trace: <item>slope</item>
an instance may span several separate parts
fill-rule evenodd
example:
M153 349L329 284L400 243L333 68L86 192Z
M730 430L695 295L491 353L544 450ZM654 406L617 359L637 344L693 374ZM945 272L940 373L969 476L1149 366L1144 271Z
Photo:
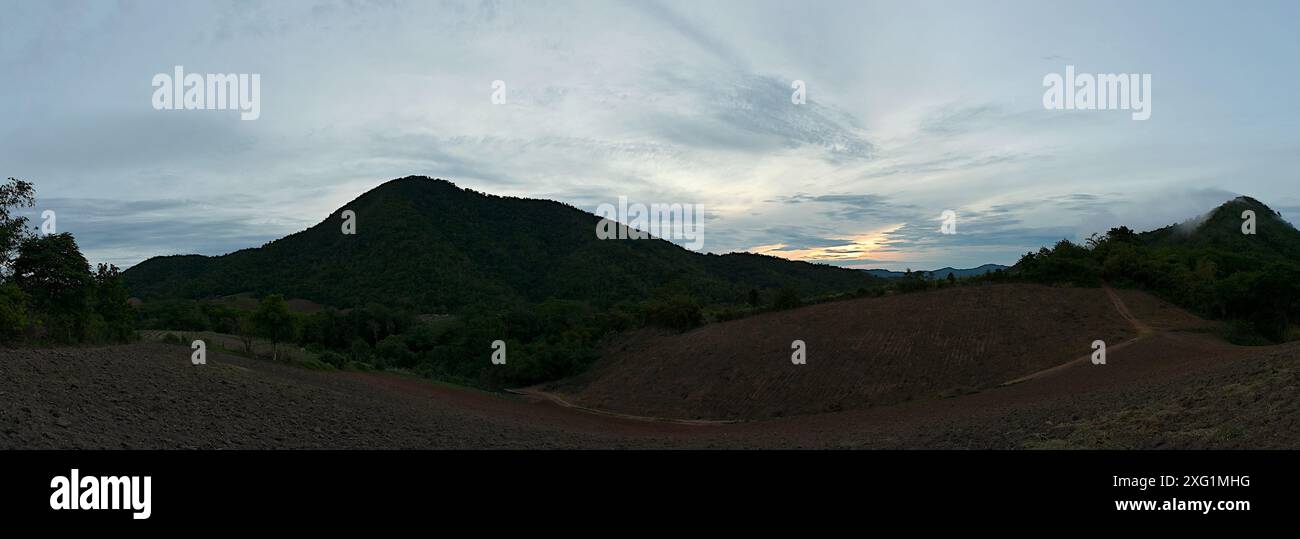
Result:
M610 345L601 359L588 372L550 387L577 405L630 414L689 419L758 419L861 408L975 392L1089 353L1094 339L1116 344L1137 335L1136 329L1117 313L1105 290L1015 284L961 287L918 293L836 302L715 324L680 335L636 335ZM806 365L791 364L792 344L796 339L806 343Z
M872 284L873 278L856 271L745 253L719 255L694 253L665 240L598 240L595 234L597 216L555 201L495 196L456 187L448 181L409 176L387 182L345 205L316 226L259 247L214 257L196 255L155 257L125 271L128 290L145 299L165 297L205 298L248 292L256 294L277 293L342 307L373 303L406 305L428 312L456 312L473 306L493 309L521 302L534 302L554 298L586 300L600 306L678 292L711 302L742 302L750 289L792 288L805 295L852 291ZM341 234L342 210L355 211L357 228L355 235Z

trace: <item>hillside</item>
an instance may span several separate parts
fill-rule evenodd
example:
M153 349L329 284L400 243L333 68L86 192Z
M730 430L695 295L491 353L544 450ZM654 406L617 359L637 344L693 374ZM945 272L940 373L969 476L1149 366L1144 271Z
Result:
M1093 286L1106 282L1118 287L1141 288L1203 317L1230 322L1229 340L1237 344L1258 344L1284 342L1300 337L1295 321L1300 321L1300 233L1277 212L1251 197L1235 197L1199 218L1139 234L1126 227L1111 228L1104 236L1094 236L1082 245L1065 240L1023 256L1007 274L1011 278L1033 282ZM1243 233L1243 212L1250 209L1255 214L1254 234Z
M1114 352L1105 368L1082 364L1054 376L966 395L834 413L735 424L703 426L628 420L385 373L313 371L209 350L208 365L198 369L188 363L188 346L146 343L109 347L0 350L0 449L255 449L320 448L356 449L587 448L917 448L1009 449L1028 448L1296 449L1300 439L1300 414L1294 388L1300 383L1300 346L1232 347L1184 333L1152 338Z
M1247 253L1266 257L1295 260L1300 259L1300 232L1277 212L1256 199L1246 196L1241 196L1226 202L1205 215L1185 222L1138 234L1140 241L1149 246L1175 246L1194 249L1213 249L1242 254ZM1256 218L1256 233L1250 236L1242 233L1242 213L1246 210L1254 210Z
M871 407L964 394L992 387L1029 373L1052 367L1089 353L1096 338L1115 346L1137 334L1102 289L1060 288L1020 284L960 287L926 292L822 304L707 326L684 334L631 336L608 346L603 357L587 373L555 385L553 389L578 404L602 410L686 419L759 419ZM808 360L803 366L791 364L791 341L805 340Z
M598 306L680 292L710 302L744 302L750 289L793 288L803 296L852 291L872 284L873 278L861 272L747 253L719 255L694 253L665 240L598 240L594 232L599 217L560 202L489 195L458 187L447 181L415 176L389 181L338 209L318 225L259 247L214 257L195 255L154 257L125 271L127 289L145 300L168 297L209 298L249 292L257 295L279 293L341 308L373 303L403 305L426 312L456 312L475 305L490 309L553 298L586 300ZM343 209L356 212L357 234L344 236L340 229Z

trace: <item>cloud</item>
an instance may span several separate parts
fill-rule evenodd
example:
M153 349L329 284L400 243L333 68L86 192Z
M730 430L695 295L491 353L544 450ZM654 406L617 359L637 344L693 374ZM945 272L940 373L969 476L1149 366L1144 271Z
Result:
M92 264L102 262L127 267L147 257L174 254L222 254L259 245L316 224L317 220L275 217L249 212L250 203L255 197L248 195L231 195L218 199L194 200L166 199L144 199L133 201L79 198L51 198L38 200L38 206L23 212L36 227L42 223L41 213L46 209L55 211L56 231L72 233Z
M61 226L77 233L89 257L129 264L155 254L189 252L220 254L298 230L387 179L422 173L495 194L551 198L589 209L623 195L641 203L701 203L709 212L707 248L722 252L764 246L779 255L921 267L1013 262L1017 255L1063 237L1077 239L1122 223L1142 230L1188 219L1243 191L1293 214L1300 152L1292 138L1297 112L1277 109L1297 75L1265 68L1284 64L1298 52L1286 31L1294 7L1187 11L1159 3L1064 21L1051 7L952 4L939 11L897 2L833 2L818 9L794 9L780 2L680 2L382 1L340 0L315 2L15 3L0 23L0 65L12 80L0 102L0 174L35 181L39 204L58 206ZM1126 114L1043 110L1041 79L1069 60L1094 72L1154 72L1156 114L1150 122L1131 122ZM189 70L262 73L263 117L253 123L216 111L154 111L149 77L179 63ZM1128 22L1176 16L1185 31L1158 41ZM1206 50L1205 34L1232 45L1201 56L1195 72L1187 72L1186 50ZM937 216L947 208L960 215L958 235L939 236ZM491 81L508 81L508 104L490 104ZM794 79L807 82L807 103L790 103ZM1231 84L1266 71L1269 85ZM1262 51L1243 63L1236 49ZM1095 47L1099 32L1114 46Z

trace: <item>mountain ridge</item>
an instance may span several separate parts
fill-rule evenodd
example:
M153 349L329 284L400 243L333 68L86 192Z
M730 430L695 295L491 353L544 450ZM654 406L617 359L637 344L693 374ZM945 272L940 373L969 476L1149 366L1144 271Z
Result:
M1253 197L1242 195L1229 200L1200 216L1175 224L1136 234L1137 238L1148 245L1175 245L1194 248L1208 248L1224 250L1244 249L1255 253L1300 259L1300 232L1278 212ZM1249 235L1242 233L1243 213L1248 210L1253 211L1255 216L1255 241L1244 241Z
M929 274L931 279L945 279L948 273L953 273L955 277L959 278L971 276L987 274L998 270L1004 270L1009 269L1009 266L991 263L987 263L973 268L955 268L950 266L930 271L924 270L913 270L914 274L918 272ZM886 279L903 278L907 273L883 269L868 269L861 270L876 277Z
M562 202L487 194L459 187L447 180L410 176L385 182L336 209L316 225L265 244L218 256L178 255L151 258L124 271L128 290L142 299L177 297L194 299L250 292L257 294L280 293L339 307L376 303L412 306L428 312L452 312L483 304L504 305L559 299L579 299L603 306L678 293L719 302L744 302L750 290L793 289L803 295L849 292L872 284L875 279L858 271L750 253L696 253L662 239L604 240L596 239L597 216ZM343 210L355 212L356 234L344 235L340 230Z

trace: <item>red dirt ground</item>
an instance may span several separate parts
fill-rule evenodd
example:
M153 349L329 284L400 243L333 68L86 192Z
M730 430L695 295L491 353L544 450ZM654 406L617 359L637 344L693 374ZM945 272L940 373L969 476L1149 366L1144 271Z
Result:
M606 348L604 359L583 376L546 388L581 406L632 414L695 419L759 419L857 409L963 394L994 387L1013 378L1052 367L1089 352L1094 339L1116 345L1137 335L1137 328L1116 314L1116 308L1103 289L1061 288L1018 284L960 288L822 304L706 326L680 335L641 334ZM807 365L791 363L791 342L797 339L807 343Z
M543 399L489 393L387 374L312 371L209 351L208 366L190 366L188 347L159 344L44 350L0 350L0 448L1065 448L1300 448L1300 364L1300 343L1268 347L1236 347L1205 333L1175 330L1199 324L1194 318L1119 291L1131 313L1142 321L1144 313L1165 313L1146 323L1156 329L1125 346L1110 348L1107 365L1076 362L1024 382L946 398L929 398L839 412L721 425L688 425L611 417L563 407ZM810 341L809 367L815 367L818 356ZM1111 317L1123 320L1112 306Z

